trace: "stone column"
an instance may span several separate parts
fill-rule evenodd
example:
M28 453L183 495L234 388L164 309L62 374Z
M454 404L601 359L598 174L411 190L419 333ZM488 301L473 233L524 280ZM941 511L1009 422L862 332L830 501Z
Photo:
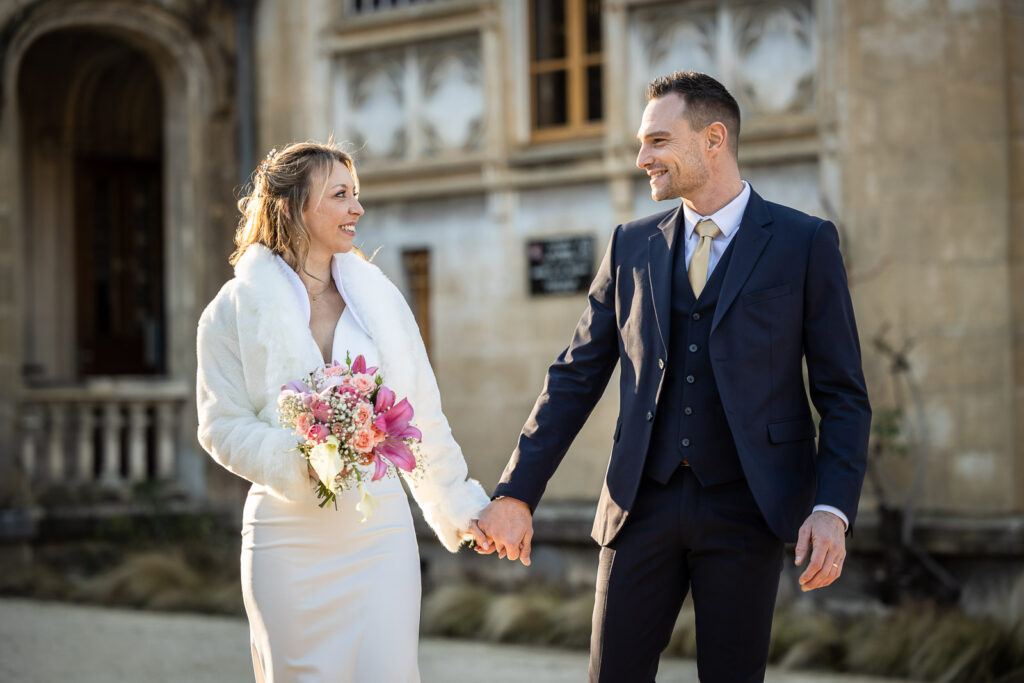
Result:
M19 127L14 86L16 68L5 58L3 68L5 92L1 93L5 105L0 112L0 482L9 482L0 486L0 492L6 493L17 487L13 478L19 449L17 433L16 395L21 386L22 340L21 282L22 274L21 258L22 228L18 220L20 213L21 183L17 180L20 148L18 131ZM0 18L5 22L10 18L1 12Z

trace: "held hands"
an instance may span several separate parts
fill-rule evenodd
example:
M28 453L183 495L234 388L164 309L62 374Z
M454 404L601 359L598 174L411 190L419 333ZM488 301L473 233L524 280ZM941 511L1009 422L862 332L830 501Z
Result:
M844 523L838 516L823 510L813 511L800 528L795 553L795 565L801 566L811 548L810 561L798 580L802 590L806 592L829 585L841 575L843 564L846 556Z
M519 560L526 566L530 565L531 542L533 534L532 514L528 505L524 502L514 498L504 497L492 501L483 511L479 520L479 528L493 541L493 545L488 549L477 548L477 553L486 554L497 551L499 557L512 561Z
M491 541L488 537L480 528L477 523L478 520L471 520L469 528L460 534L464 541L470 541L477 552L483 554L488 554L494 551Z

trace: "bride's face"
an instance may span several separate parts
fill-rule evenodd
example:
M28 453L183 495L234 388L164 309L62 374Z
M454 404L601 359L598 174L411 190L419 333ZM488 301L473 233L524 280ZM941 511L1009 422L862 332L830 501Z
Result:
M352 174L344 164L335 161L325 184L322 178L315 178L307 205L302 212L303 220L309 232L311 244L311 251L326 254L343 253L352 250L356 229L356 224L364 211L358 200L358 193Z

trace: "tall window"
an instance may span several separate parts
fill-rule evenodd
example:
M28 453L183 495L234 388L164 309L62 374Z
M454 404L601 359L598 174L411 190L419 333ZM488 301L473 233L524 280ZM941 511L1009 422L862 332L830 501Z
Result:
M429 355L431 350L430 309L430 252L425 249L410 249L402 251L403 268L410 295L409 305L419 326L422 339Z
M599 134L603 117L602 94L602 65L601 0L531 0L531 59L530 68L532 103L532 127L534 140L548 140Z

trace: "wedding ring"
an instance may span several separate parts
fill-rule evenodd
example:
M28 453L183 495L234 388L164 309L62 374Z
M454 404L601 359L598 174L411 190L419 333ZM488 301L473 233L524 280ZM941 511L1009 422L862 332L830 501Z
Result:
M839 569L839 565L835 563L832 563L832 567Z

